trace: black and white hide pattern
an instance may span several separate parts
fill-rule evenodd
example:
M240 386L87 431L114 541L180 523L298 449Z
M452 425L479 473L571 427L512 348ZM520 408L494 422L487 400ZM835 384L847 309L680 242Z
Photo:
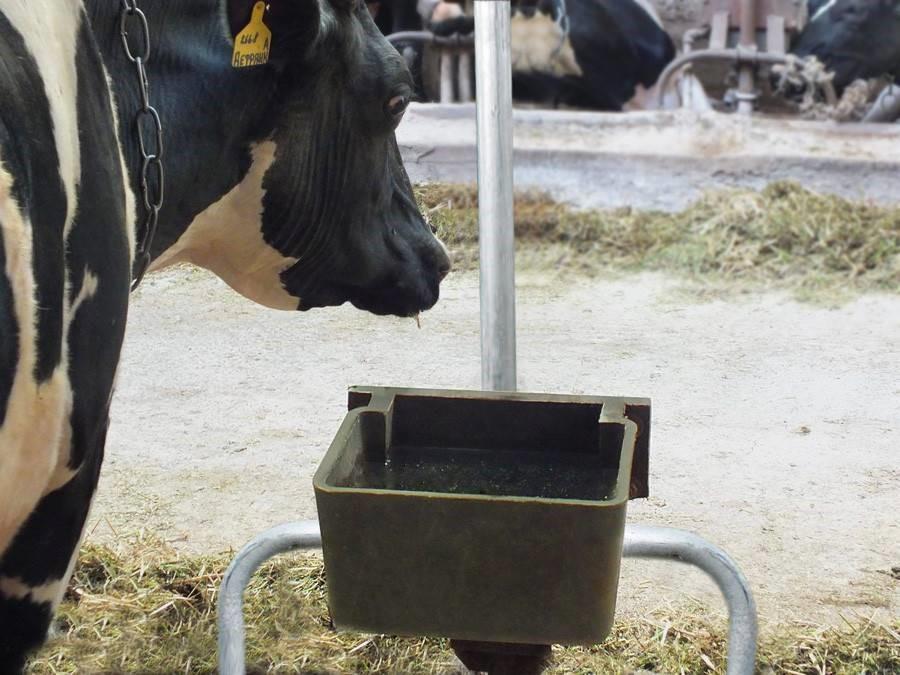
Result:
M686 107L702 110L711 108L702 87L694 77L674 78L664 96L660 97L658 82L660 75L677 54L672 39L663 28L659 17L649 0L565 0L569 29L566 33L557 8L552 0L521 0L515 4L512 23L513 94L517 100L609 111Z
M153 98L163 119L168 161L165 203L152 256L154 270L182 260L208 267L243 295L269 306L298 311L350 302L368 312L409 316L432 306L451 263L419 212L393 136L413 89L405 63L379 33L360 0L270 0L267 18L273 34L270 64L241 70L231 68L232 38L249 21L253 0L144 0L154 47L148 68ZM133 66L125 59L119 36L119 3L106 0L0 0L0 674L20 672L29 651L41 645L70 576L102 464L109 409L127 317L135 242L138 147L131 123L139 101Z
M27 651L41 642L68 580L100 469L110 398L126 320L133 245L133 199L126 183L107 75L80 2L28 2L0 1L0 233L0 479L0 673L17 672Z
M516 101L554 106L567 106L606 111L637 110L685 107L697 110L710 110L711 106L699 81L691 75L676 75L661 98L657 82L662 72L675 56L675 47L650 0L564 0L569 30L565 30L556 0L514 0L512 4L511 35L513 94ZM436 34L469 33L474 29L473 17L467 16L436 22L418 14L416 9L430 11L434 4L415 0L380 0L368 5L384 33L430 29Z

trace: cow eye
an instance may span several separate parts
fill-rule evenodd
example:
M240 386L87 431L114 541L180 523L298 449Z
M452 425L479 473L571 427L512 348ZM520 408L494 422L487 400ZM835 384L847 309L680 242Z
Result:
M386 111L389 116L396 119L402 116L408 107L410 101L408 96L402 95L398 95L393 97L387 102Z

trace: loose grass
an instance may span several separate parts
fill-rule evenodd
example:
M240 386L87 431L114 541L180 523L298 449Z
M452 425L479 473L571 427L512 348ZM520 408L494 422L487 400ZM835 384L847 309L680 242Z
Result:
M900 208L888 208L814 193L794 183L778 182L761 191L728 190L709 193L679 213L625 209L576 211L540 193L520 193L515 202L516 236L521 248L542 247L553 252L547 259L558 265L573 265L584 271L665 270L705 278L778 285L799 290L900 291ZM459 185L428 184L416 188L420 204L456 256L457 268L467 269L477 265L477 197L473 188Z
M216 592L231 555L181 556L152 539L142 538L116 550L91 544L84 547L73 581L57 616L61 631L30 664L30 674L92 672L211 673L215 668L216 639L215 618ZM248 626L247 658L254 672L361 673L454 673L454 662L447 641L338 633L332 628L327 609L323 568L319 556L283 556L263 566L245 595L245 613ZM721 617L711 616L698 607L661 610L639 620L620 621L607 641L593 648L556 648L551 673L616 673L642 669L666 673L724 673L726 625ZM887 624L858 618L836 628L794 624L764 630L759 659L759 670L814 675L850 675L900 672L900 620Z

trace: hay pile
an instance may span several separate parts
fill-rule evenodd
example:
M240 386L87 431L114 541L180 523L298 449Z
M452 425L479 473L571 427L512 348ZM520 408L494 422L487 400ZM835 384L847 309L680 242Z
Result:
M710 193L679 213L625 209L576 211L537 193L519 194L516 199L516 235L522 251L537 245L552 253L544 259L586 271L651 269L684 273L697 277L770 284L791 288L900 291L900 208L887 208L816 194L790 182L774 183L762 191L729 190ZM456 256L457 268L473 268L477 263L477 196L471 187L433 184L417 188L420 204Z
M151 539L141 539L117 550L91 545L84 547L71 587L59 612L60 634L30 663L30 674L92 672L213 673L216 647L215 616L216 591L231 555L182 557ZM264 566L248 590L244 603L248 626L247 655L254 672L403 673L453 673L453 658L445 641L335 633L331 626L326 606L323 570L319 556L284 556ZM691 607L662 610L640 620L619 622L607 642L595 648L555 648L553 673L610 673L641 669L670 673L724 672L725 622ZM889 625L857 619L835 629L795 624L764 630L759 665L779 673L846 675L900 672L900 620Z

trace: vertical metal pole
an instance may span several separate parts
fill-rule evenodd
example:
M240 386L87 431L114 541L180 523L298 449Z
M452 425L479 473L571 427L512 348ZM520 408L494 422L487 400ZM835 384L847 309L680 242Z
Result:
M457 64L458 68L458 73L459 101L462 103L468 103L474 100L472 81L472 56L470 52L464 50L459 52L458 60Z
M454 68L456 57L454 52L449 49L444 49L439 52L440 72L440 101L442 104L453 103L455 99L454 88Z
M755 53L757 49L756 38L756 0L741 0L740 9L740 26L739 50L743 49L751 53ZM755 97L755 66L749 63L744 63L739 66L738 113L748 115L753 113Z
M476 89L480 250L482 381L483 389L511 391L516 390L516 350L512 138L512 110L510 0L475 0Z

